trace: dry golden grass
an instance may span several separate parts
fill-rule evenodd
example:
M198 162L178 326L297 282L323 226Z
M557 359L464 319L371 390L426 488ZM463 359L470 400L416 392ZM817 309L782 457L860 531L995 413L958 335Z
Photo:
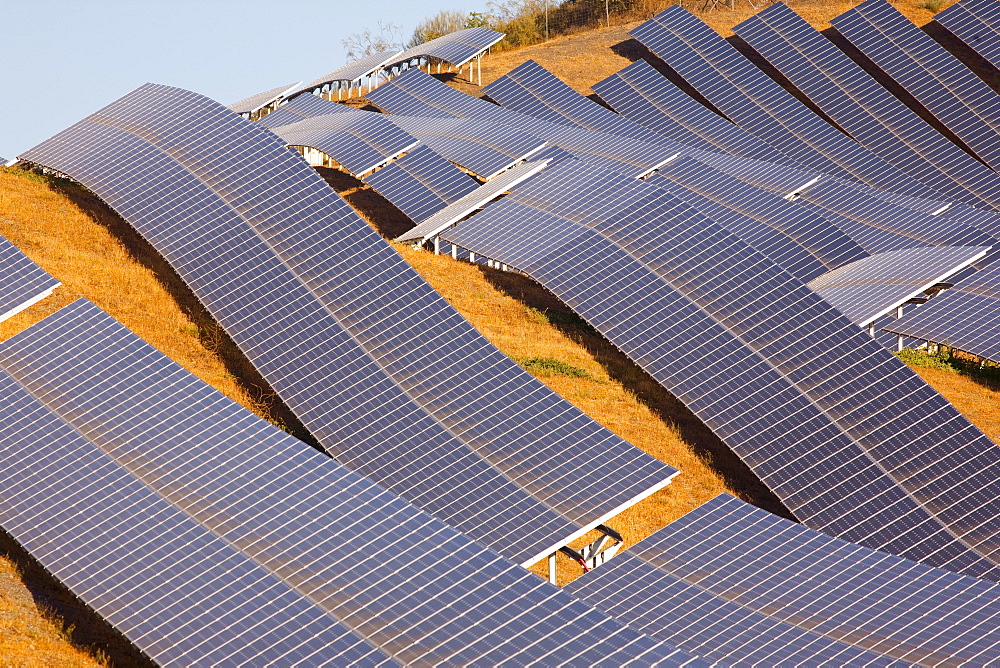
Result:
M631 544L724 490L775 512L784 513L778 501L724 445L682 405L595 332L582 325L558 299L525 277L473 266L398 245L397 250L468 319L506 354L517 357L551 357L586 370L592 378L540 375L542 381L612 431L682 471L666 489L615 518L611 523ZM301 437L305 433L162 259L119 218L85 190L73 186L54 188L44 179L0 167L0 232L64 283L52 297L0 325L0 340L9 337L78 297L90 299L191 372L258 414L287 425ZM144 658L40 568L8 535L0 533L0 666L142 665ZM484 85L531 57L556 73L576 89L588 94L590 85L649 53L626 35L631 25L600 29L493 56L483 62ZM920 367L916 370L993 439L1000 440L1000 392L966 377ZM328 182L390 239L412 225L402 215L363 184L337 171L321 169ZM793 2L791 6L820 28L854 3ZM741 5L735 12L723 11L701 15L722 34L754 12ZM916 0L894 3L920 25L932 16ZM564 582L579 574L579 569L562 559L559 578ZM451 84L478 96L479 90L456 77Z

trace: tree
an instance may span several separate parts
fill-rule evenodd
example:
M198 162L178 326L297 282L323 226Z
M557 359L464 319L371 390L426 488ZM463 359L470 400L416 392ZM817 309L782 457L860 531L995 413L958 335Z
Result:
M358 33L351 34L348 38L342 40L348 61L354 61L376 53L400 50L404 49L401 25L379 21L376 31L368 28Z

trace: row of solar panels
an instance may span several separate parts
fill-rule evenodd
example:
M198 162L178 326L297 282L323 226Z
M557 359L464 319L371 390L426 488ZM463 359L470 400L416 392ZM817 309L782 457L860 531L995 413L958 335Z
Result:
M339 91L343 88L360 87L363 81L372 80L370 86L387 71L399 70L414 61L432 61L460 68L479 57L500 41L505 35L487 28L475 27L450 33L404 50L392 50L368 55L324 75L304 85L300 82L278 87L252 95L228 106L230 110L254 118L278 107L282 102L306 94L326 92L335 87Z

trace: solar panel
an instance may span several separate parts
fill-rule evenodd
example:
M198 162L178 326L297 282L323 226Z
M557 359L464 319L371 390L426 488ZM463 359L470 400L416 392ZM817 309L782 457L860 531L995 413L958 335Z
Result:
M667 484L676 471L613 435L546 388L479 334L277 137L202 96L175 88L147 84L28 152L23 158L70 175L91 189L136 228L161 253L320 444L340 461L518 563L532 563Z
M309 147L323 152L353 175L359 177L375 169L417 146L418 140L400 129L381 114L351 109L342 112L309 118L272 130L290 146Z
M424 144L443 157L486 180L492 179L496 175L518 163L528 159L546 146L545 141L527 133L514 129L493 124L485 125L470 119L448 119L396 116L387 117L403 130L420 139Z
M734 209L729 208L697 192L657 174L650 177L647 182L664 190L689 205L707 218L715 222L755 248L791 274L803 281L807 281L826 272L828 268L808 251L777 230Z
M443 240L521 270L553 292L686 405L723 439L806 525L868 546L977 576L999 578L1000 527L990 526L1000 500L1000 450L914 373L806 287L739 240L669 196L640 182L610 189L605 184L611 177L581 165L558 165L520 186L512 195L442 234ZM979 458L979 473L969 476L968 461Z
M846 234L821 217L809 214L783 198L764 190L742 182L692 159L683 158L666 165L658 171L660 175L778 231L794 241L809 252L825 267L824 272L867 256L866 252Z
M242 662L265 664L298 658L313 663L364 661L376 664L392 661L244 554L160 496L56 416L5 372L0 371L0 400L6 409L0 419L0 480L5 492L0 498L0 523L45 569L161 666L213 665Z
M976 273L962 280L923 306L914 309L899 320L895 320L883 326L884 331L924 341L947 345L995 362L1000 362L1000 266L995 266Z
M513 168L481 186L420 222L417 226L395 239L400 242L414 242L419 244L439 235L441 231L450 227L475 211L482 208L520 183L530 178L542 170L548 163L544 161L525 163Z
M403 664L491 662L491 657L522 664L538 661L558 663L604 643L607 651L621 659L649 653L658 658L671 655L657 643L625 629L436 520L253 415L187 372L94 306L83 299L0 346L0 364L110 460L152 491L264 571L267 576L330 616L348 637L377 657L379 652ZM121 569L128 572L132 560L124 553ZM170 560L170 554L160 554L156 561ZM282 638L271 640L282 649ZM337 663L349 663L349 654Z
M238 114L253 114L272 104L276 103L285 97L302 82L295 82L297 83L282 86L259 93L229 105L228 108Z
M353 85L368 77L375 76L391 62L395 60L402 52L398 50L390 50L371 54L354 61L332 71L302 86L292 97L305 93L315 93L329 87L333 84L346 84Z
M820 276L806 285L859 326L867 326L914 298L923 296L926 291L943 282L985 255L991 247L939 247L935 248L917 248L880 254L856 261Z
M416 69L411 69L368 95L370 101L389 113L412 116L467 118L475 119L482 124L495 123L527 132L570 153L580 160L605 168L639 177L647 175L669 160L693 150L664 138L655 144L545 121L521 114L460 92Z
M473 179L426 146L420 146L412 152L364 178L365 182L415 222L420 222L476 190L479 184Z
M459 67L475 58L503 39L506 34L481 27L475 27L461 30L430 40L412 47L395 56L386 67L394 67L410 61L422 58L432 58Z
M1000 178L994 172L944 137L895 97L785 4L777 3L734 27L734 32L749 44L852 137L889 163L943 195L967 203L1000 206Z
M807 201L870 227L885 231L912 241L906 242L908 247L919 245L957 246L992 246L998 243L995 238L979 230L945 217L928 215L889 203L852 184L830 180L823 180L800 191L799 197ZM874 249L870 252L883 252Z
M0 235L0 300L0 321L6 320L50 295L61 283L32 261L7 239Z
M869 0L833 19L831 24L856 48L900 85L988 164L995 169L1000 168L1000 102L995 92L962 63L885 0Z
M783 164L795 165L794 161L769 144L739 127L696 101L658 72L646 61L641 59L592 86L592 90L606 103L624 117L644 126L657 133L693 147L708 150L719 150L728 154Z
M658 638L674 637L690 653L705 647L711 654L699 654L709 660L740 664L744 643L753 645L752 631L735 638L741 616L766 615L772 624L791 624L817 636L831 638L914 665L986 665L995 659L1000 639L1000 588L995 584L939 570L833 538L767 513L724 493L617 556L613 562L570 583L565 589L643 632ZM784 659L779 655L757 661L762 665L822 665L819 659ZM851 657L847 653L828 660L833 665L848 665ZM699 622L704 618L716 634L706 633ZM693 604L708 599L703 608Z
M848 138L796 99L744 57L719 34L680 6L673 5L629 33L676 71L706 99L739 126L759 137L803 166L831 175L854 179L884 189L919 196L934 197L933 191Z
M936 14L933 19L970 48L1000 70L1000 14L993 0L964 0Z
M869 254L877 254L887 252L914 248L927 247L929 244L916 240L909 236L869 225L837 212L825 203L818 204L806 198L800 197L793 200L795 205L806 210L815 216L823 218L841 230L857 243Z
M286 102L278 108L257 121L259 126L271 129L298 122L313 117L338 113L348 110L349 107L312 95L300 95Z
M752 185L786 195L793 193L821 178L829 178L819 172L735 156L706 152L692 156L702 163Z

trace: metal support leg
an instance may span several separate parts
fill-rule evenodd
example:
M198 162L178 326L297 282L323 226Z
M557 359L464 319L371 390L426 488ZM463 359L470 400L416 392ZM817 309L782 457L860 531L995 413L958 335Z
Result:
M440 237L436 235L433 239L434 255L440 255Z
M452 243L451 248L451 255L453 259L457 259L458 257L458 247Z
M471 251L469 253L469 259L470 263L475 264L476 262L476 253L475 253Z
M870 336L874 338L875 336L875 323L871 322L868 327L868 332Z
M904 350L904 335L897 335L896 350L900 351ZM896 309L896 319L899 319L903 317L903 305L898 305Z
M551 584L555 585L557 584L556 569L556 553L551 553L548 558L548 579Z

